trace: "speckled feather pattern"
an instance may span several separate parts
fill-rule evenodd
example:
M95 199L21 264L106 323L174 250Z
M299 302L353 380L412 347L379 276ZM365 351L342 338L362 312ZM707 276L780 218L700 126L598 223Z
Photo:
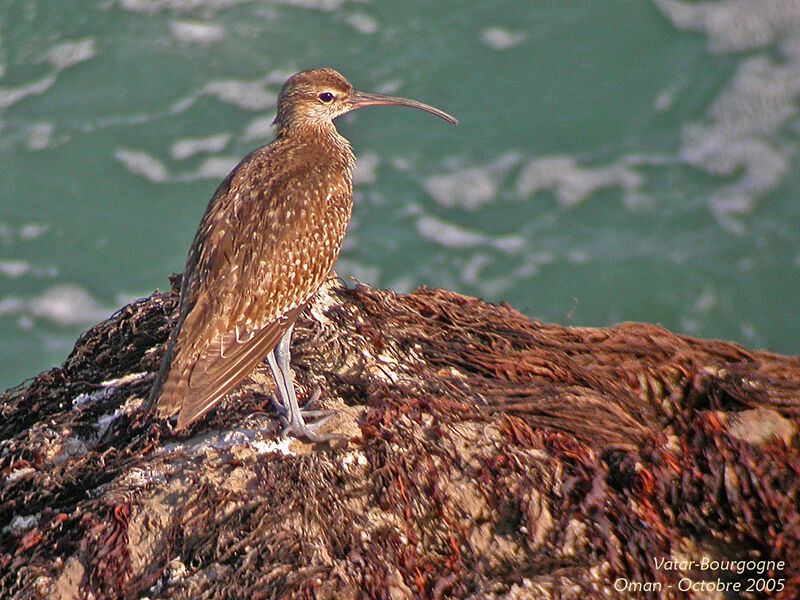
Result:
M273 349L328 276L340 252L352 209L352 171L356 162L349 143L335 130L334 118L358 107L382 104L404 105L431 112L454 124L458 121L440 110L412 100L358 92L334 69L318 69L297 73L284 84L278 99L276 140L245 157L218 188L206 210L189 253L182 283L178 318L146 406L156 406L161 418L178 414L177 429L184 428L202 416L226 394L240 384Z
M352 170L356 161L349 144L331 125L298 135L293 131L279 132L278 139L247 156L222 183L209 204L189 253L182 286L178 322L168 345L167 358L153 393L158 393L158 410L161 417L179 413L178 428L184 427L201 416L248 375L275 345L330 273L339 254L352 210Z

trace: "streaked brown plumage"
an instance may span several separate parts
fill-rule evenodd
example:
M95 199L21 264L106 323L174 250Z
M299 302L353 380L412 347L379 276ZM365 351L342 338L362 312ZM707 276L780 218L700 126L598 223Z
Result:
M330 273L339 254L352 209L352 170L356 161L349 143L337 132L332 119L360 106L394 104L423 109L456 124L456 120L435 108L411 100L358 92L337 72L329 68L299 72L285 83L278 99L276 140L245 157L219 186L207 208L189 252L181 288L178 318L147 405L155 403L160 417L178 415L177 430L194 423L247 377L263 359L268 358L283 402L282 410L288 432L314 439L328 439L314 432L315 425L306 425L296 402L289 366L289 342L294 321Z

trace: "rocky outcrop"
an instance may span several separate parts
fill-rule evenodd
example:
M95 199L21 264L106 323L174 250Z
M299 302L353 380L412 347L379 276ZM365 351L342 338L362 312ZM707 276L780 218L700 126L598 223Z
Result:
M605 329L565 327L533 321L514 310L445 291L422 289L403 296L361 285L349 290L332 280L300 320L295 332L293 368L305 398L317 385L338 416L326 426L349 437L322 445L280 438L281 427L268 401L274 385L265 368L184 434L175 437L167 424L151 421L139 410L156 371L178 299L173 291L136 301L81 336L67 362L2 395L0 422L0 588L6 598L469 598L480 599L653 597L663 598L796 597L800 594L800 487L797 431L800 414L800 359L672 334L654 325L627 323Z

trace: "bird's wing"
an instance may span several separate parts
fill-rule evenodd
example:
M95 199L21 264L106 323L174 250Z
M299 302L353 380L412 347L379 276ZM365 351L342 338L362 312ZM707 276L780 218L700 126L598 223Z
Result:
M184 388L179 395L182 399L176 429L182 429L201 417L228 393L240 384L242 380L248 376L276 345L305 306L301 305L292 309L276 320L256 331L233 331L217 337L191 365L181 365L177 359L171 370L175 372L175 384ZM165 396L171 396L170 389L170 376L162 389ZM180 375L188 372L188 377Z
M341 171L345 167L282 153L280 142L274 142L245 158L220 186L209 204L189 253L181 291L180 314L165 357L165 363L151 393L151 402L157 400L158 413L162 418L178 414L178 428L186 427L201 416L252 372L274 347L328 275L338 254L349 216L349 206L340 214L326 209L332 192L349 201L352 191L349 178L327 194L307 194L306 188L329 190L331 174ZM275 168L278 159L292 168ZM307 218L310 213L323 218Z

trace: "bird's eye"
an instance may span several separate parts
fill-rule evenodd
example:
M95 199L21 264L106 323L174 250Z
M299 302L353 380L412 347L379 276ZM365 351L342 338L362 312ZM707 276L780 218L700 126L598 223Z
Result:
M335 97L333 93L329 92L321 92L318 97L321 101L325 103L329 103L334 100Z

